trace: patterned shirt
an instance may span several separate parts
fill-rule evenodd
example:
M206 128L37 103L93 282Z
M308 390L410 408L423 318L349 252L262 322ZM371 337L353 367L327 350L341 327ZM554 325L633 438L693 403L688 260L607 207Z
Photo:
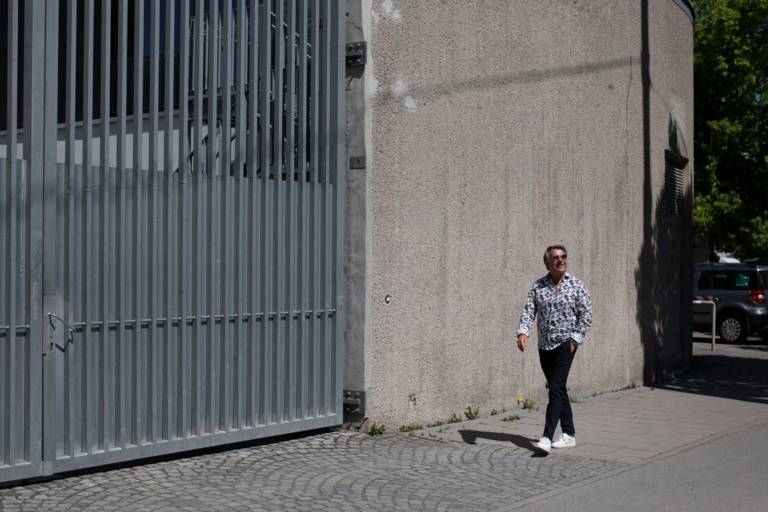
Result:
M592 322L592 305L588 290L582 281L566 273L559 288L554 286L554 282L549 274L537 280L529 291L517 332L519 334L530 335L533 322L538 313L537 325L539 336L539 349L545 351L554 349L569 339L581 345Z

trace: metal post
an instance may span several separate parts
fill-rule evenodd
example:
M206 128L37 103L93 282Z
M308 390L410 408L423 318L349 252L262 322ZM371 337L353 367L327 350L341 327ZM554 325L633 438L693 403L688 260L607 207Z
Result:
M693 305L711 305L712 309L711 320L711 350L714 351L716 343L716 302L709 300L693 300Z

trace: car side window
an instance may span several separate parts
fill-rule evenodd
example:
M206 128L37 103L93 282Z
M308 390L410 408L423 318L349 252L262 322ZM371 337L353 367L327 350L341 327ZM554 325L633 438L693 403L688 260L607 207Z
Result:
M731 276L731 288L735 290L749 290L753 288L752 284L756 282L756 273L749 271L734 271L730 272Z
M731 272L731 283L733 289L748 289L749 281L748 277L745 272Z
M721 271L703 271L699 281L699 289L717 289L724 290L730 288L731 279L729 279L728 273Z

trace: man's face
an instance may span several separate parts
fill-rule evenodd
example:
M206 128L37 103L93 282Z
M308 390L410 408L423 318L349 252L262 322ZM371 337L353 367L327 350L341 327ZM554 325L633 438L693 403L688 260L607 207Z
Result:
M565 272L567 269L567 255L564 250L558 249L552 249L549 254L549 263L547 267L549 271Z

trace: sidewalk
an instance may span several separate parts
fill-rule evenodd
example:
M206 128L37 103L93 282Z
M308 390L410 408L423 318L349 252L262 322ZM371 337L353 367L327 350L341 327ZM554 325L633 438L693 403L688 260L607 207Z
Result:
M708 344L694 342L695 369L690 374L664 386L638 388L577 400L572 405L576 422L578 446L567 450L567 454L630 464L642 462L705 441L712 436L741 429L768 420L768 345L734 346L718 345L715 352L711 352ZM532 442L540 438L544 423L543 410L546 404L542 404L542 410L534 412L514 410L472 422L451 424L419 431L419 435L429 438L480 444L504 445L511 443L533 451ZM520 420L505 423L502 418L512 414L520 416Z
M685 451L725 435L768 422L768 345L739 347L721 346L712 354L705 343L695 343L696 370L683 379L660 388L640 388L586 398L574 404L579 446L543 457L533 456L531 443L541 435L543 411L510 411L491 417L432 428L409 434L393 433L378 436L346 432L327 432L242 448L0 490L0 510L147 510L382 511L399 510L446 511L500 511L535 505L538 501L577 487L588 488L613 476ZM521 417L509 423L500 420L511 413Z

